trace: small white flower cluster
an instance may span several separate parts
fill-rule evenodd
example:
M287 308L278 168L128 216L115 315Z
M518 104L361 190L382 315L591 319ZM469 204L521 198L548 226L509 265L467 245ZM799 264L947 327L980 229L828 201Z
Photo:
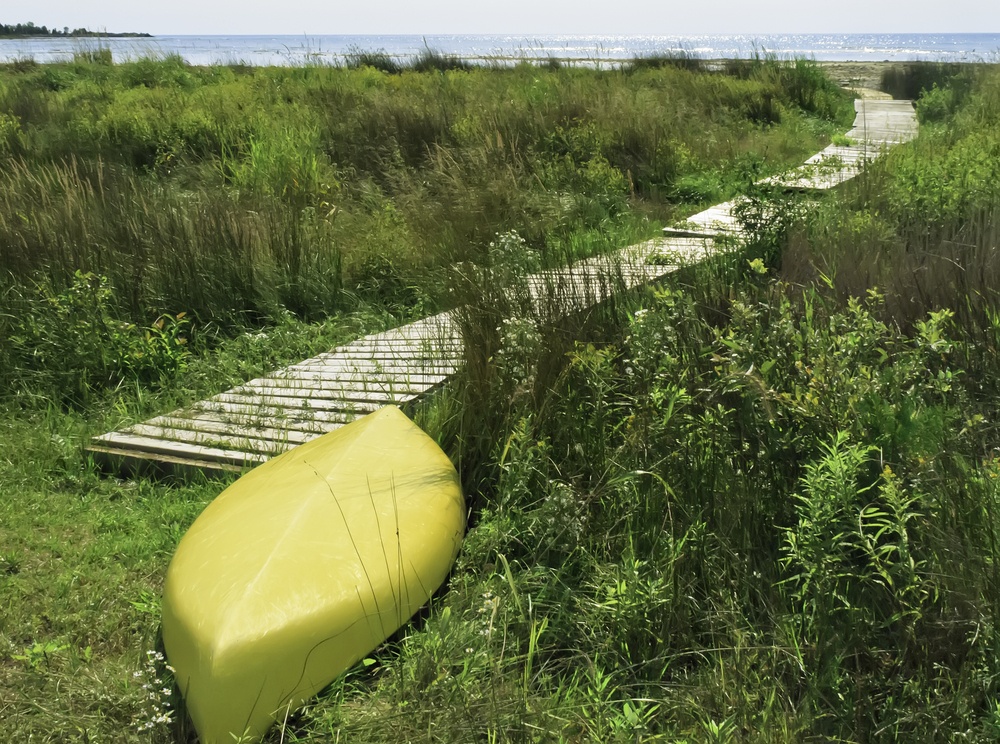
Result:
M543 528L550 534L565 539L574 541L582 535L585 526L586 518L585 510L574 488L570 484L552 479L549 483L549 492L539 511L539 518Z
M532 515L536 536L551 549L571 549L575 547L587 524L587 511L582 497L571 484L557 480L550 480L547 494Z
M493 241L489 243L488 250L494 267L500 267L511 276L521 276L538 270L541 266L540 257L515 230L502 233L498 233Z
M494 596L492 592L488 590L482 594L483 602L477 612L482 618L482 627L478 633L488 639L492 636L495 621L499 606L499 597Z
M133 678L141 683L141 687L145 693L143 716L136 716L136 724L138 732L148 732L156 727L169 725L174 719L174 711L172 701L173 691L168 682L164 680L163 670L173 675L174 669L167 662L162 653L154 650L147 650L144 668L133 673Z
M497 233L494 240L489 243L489 251L492 253L499 253L511 255L517 255L530 250L525 240L514 230L501 233Z
M659 308L637 310L632 316L627 344L631 354L624 361L626 375L630 377L647 372L665 372L669 375L675 362L671 352L680 341L676 325L679 316L670 311L677 305L669 295L664 295L658 300Z
M497 362L504 375L515 382L516 386L526 390L532 387L537 370L536 361L542 341L542 337L532 319L520 317L505 318L498 329L501 337L501 345L497 355Z

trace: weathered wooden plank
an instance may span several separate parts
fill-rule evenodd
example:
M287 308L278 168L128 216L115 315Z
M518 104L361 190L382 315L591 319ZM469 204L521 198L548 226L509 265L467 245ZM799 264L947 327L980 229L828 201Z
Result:
M96 442L117 450L138 450L145 453L156 453L190 459L195 457L200 460L243 467L260 463L270 459L265 455L221 448L186 444L151 437L134 435L120 432L113 432L95 437Z
M325 380L315 380L305 384L293 379L282 379L276 378L257 380L227 391L227 394L251 396L264 392L285 397L315 398L320 399L339 398L347 400L366 400L375 397L381 399L387 396L412 394L419 394L444 382L450 376L438 375L408 382L400 381L389 381L383 384L353 382L332 378Z
M143 423L142 426L158 427L163 430L178 430L208 434L216 434L232 437L245 437L273 441L285 441L295 444L304 443L343 425L339 423L326 425L322 430L304 431L291 428L251 426L232 424L215 420L184 417L176 417L167 415L153 418ZM136 427L129 427L130 432Z
M227 478L245 471L248 466L199 459L196 457L171 455L134 449L120 449L113 446L100 444L95 440L90 443L86 449L96 465L106 471L133 476L173 477L187 480L199 476L211 478Z
M391 390L347 390L336 387L321 389L308 389L262 384L235 388L225 394L243 397L249 399L256 399L260 397L271 397L285 399L292 399L308 401L312 407L325 406L332 402L340 401L345 403L374 401L391 399L396 400L403 396L419 396L437 385L427 385L420 387L411 387L404 390L399 388ZM448 378L442 378L442 382Z
M834 171L819 170L811 171L804 169L798 173L775 178L767 183L794 191L826 191L854 178L860 173L860 169L842 168Z
M360 379L368 375L374 375L380 377L412 377L416 375L434 375L438 374L451 375L459 365L429 359L407 358L386 360L372 359L346 359L335 357L314 358L284 368L300 372L308 372L321 371L325 374L340 374L351 375L353 379Z
M676 225L664 229L664 233L668 235L702 237L715 237L738 234L741 230L739 223L732 211L736 203L734 199L709 208L687 218Z
M379 339L365 338L348 348L334 349L334 353L362 351L389 353L395 355L427 354L436 356L442 353L461 356L464 350L462 344L450 340L442 342L416 339Z
M364 392L394 390L424 389L438 384L452 375L443 373L427 374L415 374L396 377L353 375L346 373L342 376L337 375L338 370L317 365L313 370L296 370L294 375L264 378L251 381L240 387L260 385L306 390L335 390Z
M223 420L257 422L264 426L267 421L272 427L278 422L322 424L347 422L378 409L384 404L371 401L346 401L341 409L325 410L314 407L306 408L284 405L280 402L267 404L258 402L248 403L247 399L236 397L236 400L219 400L217 398L197 403L191 408L200 413L213 413L222 416Z
M360 347L327 353L304 361L299 364L308 363L314 360L318 361L333 360L344 363L363 362L368 361L374 364L399 362L404 364L413 359L416 364L429 362L450 364L461 363L464 358L464 349L457 350L439 349L399 349L368 347Z
M199 427L217 425L235 429L260 430L264 431L271 430L298 432L308 434L321 434L332 430L357 417L357 415L342 413L338 415L328 414L329 420L312 419L306 420L294 420L280 415L270 418L261 416L259 411L244 415L234 411L218 410L197 410L189 408L172 412L167 417L177 420L190 421L192 427Z
M215 396L209 401L217 403L233 404L251 408L257 406L274 406L299 415L309 412L353 412L363 405L379 407L393 404L398 405L408 402L417 396L416 392L397 393L385 392L364 392L356 391L347 393L344 397L327 399L319 398L310 398L296 395L258 394L233 391Z
M303 442L290 442L287 437L280 439L265 439L251 436L247 434L229 434L189 429L174 428L146 423L133 425L124 431L128 434L173 442L179 445L193 445L203 447L215 448L273 456L288 450Z
M372 372L379 374L406 373L412 372L423 373L444 370L448 373L453 372L460 364L459 360L450 361L424 356L395 357L387 359L375 359L367 356L354 358L337 355L320 355L289 366L288 369L302 369L306 370L316 367L322 367L328 369L341 369L345 371L361 374Z
M424 343L432 344L438 341L444 343L453 342L459 339L457 327L443 327L435 325L411 324L392 331L365 337L373 342Z

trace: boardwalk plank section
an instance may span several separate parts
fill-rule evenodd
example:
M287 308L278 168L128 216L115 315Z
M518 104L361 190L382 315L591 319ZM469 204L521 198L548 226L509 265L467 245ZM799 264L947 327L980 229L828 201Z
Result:
M855 101L856 117L852 128L845 135L851 144L847 146L832 145L808 159L804 165L786 174L763 179L759 183L795 191L820 192L830 190L857 176L866 164L880 155L890 146L904 142L917 135L917 122L911 101L901 101L860 99ZM667 235L738 236L741 230L739 222L733 213L738 201L732 200L709 208L665 229Z
M714 238L728 236L736 236L742 231L737 218L732 212L737 203L734 199L709 208L689 217L677 225L665 228L664 233L669 236L706 237Z
M127 432L113 432L97 438L97 442L92 446L91 451L107 450L106 454L112 454L110 450L119 449L137 452L145 459L158 455L182 459L192 464L199 464L206 469L223 469L228 470L239 469L259 464L269 459L267 455L217 447L203 446L161 438L141 436Z
M151 419L143 424L163 431L189 431L198 433L223 435L229 437L241 437L279 442L286 441L297 444L304 443L320 435L322 431L312 431L287 428L253 427L211 420L166 416L162 416Z
M387 404L407 405L444 385L463 365L464 346L456 314L447 311L401 327L367 336L246 383L193 405L92 439L88 451L108 468L129 470L151 468L173 472L238 472L335 429ZM717 238L739 237L740 225L733 212L738 203L730 201L709 208L664 231L665 237L630 246L611 255L589 258L564 269L545 270L526 278L521 290L540 317L553 320L605 301L616 292L648 284L724 249ZM826 190L856 176L866 163L894 144L914 137L917 124L909 101L857 101L855 126L846 134L852 145L827 147L793 172L767 180L770 184L793 190Z

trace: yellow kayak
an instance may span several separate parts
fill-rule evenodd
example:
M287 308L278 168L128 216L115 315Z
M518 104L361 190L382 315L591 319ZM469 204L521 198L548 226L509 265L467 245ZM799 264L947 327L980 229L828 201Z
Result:
M202 744L230 744L236 735L259 740L276 719L281 719L372 650L407 621L444 581L456 556L464 530L465 509L456 471L441 448L397 409L389 406L269 461L239 479L206 508L183 537L170 564L164 589L162 622L163 644Z

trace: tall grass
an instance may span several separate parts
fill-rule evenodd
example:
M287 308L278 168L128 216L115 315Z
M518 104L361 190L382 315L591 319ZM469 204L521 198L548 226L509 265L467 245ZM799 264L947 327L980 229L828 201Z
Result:
M780 275L745 254L730 254L679 275L658 290L552 326L511 293L494 296L487 281L465 311L469 377L423 419L440 428L462 470L475 515L450 591L422 628L411 632L366 671L339 683L290 732L307 739L321 730L364 740L650 740L763 741L840 740L993 739L997 734L997 559L995 383L996 355L980 338L982 317L996 314L986 292L993 234L985 220L969 224L967 214L996 208L988 174L974 177L985 153L962 139L989 137L994 84L985 79L949 133L930 131L792 234ZM904 273L917 236L953 235L956 230L968 241L953 272ZM972 170L960 195L942 199L948 181L910 179L921 168L932 175L945 165ZM492 270L515 284L531 256L507 249ZM913 280L937 291L901 310L902 286ZM792 275L807 249L831 272ZM759 239L780 244L788 233L768 231ZM963 271L983 284L951 283Z
M1000 118L997 70L965 70L961 73L966 78L956 88L931 88L916 102L918 114L942 95L948 96L948 107L934 109L934 116L925 116L919 139L894 151L868 169L865 175L819 212L815 220L793 235L785 254L784 275L792 281L808 281L820 275L833 292L842 297L861 294L875 286L884 296L884 317L909 330L930 312L949 307L962 334L989 349L995 346L994 320L998 305L996 286L997 203L998 143L995 132ZM974 88L958 94L974 82Z
M982 455L996 442L996 431L985 423L989 408L959 371L969 347L955 337L947 310L929 314L908 337L880 319L882 299L876 294L842 304L815 289L796 289L742 269L738 255L679 277L669 286L554 330L523 312L497 334L487 309L467 317L468 328L496 345L467 371L469 379L423 421L443 426L445 444L454 446L474 508L473 523L449 591L424 625L375 657L375 665L342 682L294 725L292 734L307 739L322 731L365 740L672 740L772 741L943 738L956 729L988 739L996 726L995 596L995 463Z
M209 325L226 334L279 322L286 311L309 320L375 303L405 318L448 305L446 266L483 258L494 235L516 228L548 265L566 257L563 247L596 235L633 233L638 224L650 234L677 209L693 209L699 200L729 193L738 183L724 175L737 162L772 171L797 161L834 129L841 112L809 104L787 80L767 69L742 79L673 67L625 72L519 66L507 69L470 68L429 51L404 71L386 69L378 53L355 53L344 68L243 69L236 66L192 67L176 56L142 58L117 64L81 53L70 64L9 66L0 72L0 293L3 332L21 340L6 356L7 388L36 361L26 309L71 290L79 272L108 282L107 315L139 330L184 312L194 336ZM813 77L816 90L832 90L823 77Z
M280 134L254 122L218 156L184 134L166 163L141 167L98 141L91 161L53 155L30 155L41 133L18 114L1 209L12 270L1 321L16 329L18 363L63 372L34 391L67 385L87 364L58 352L78 330L87 361L112 348L107 370L151 388L171 358L180 366L162 386L197 387L214 367L237 377L330 338L288 317L296 297L319 314L392 292L407 306L462 301L467 362L462 378L415 414L459 464L471 510L470 529L449 586L422 617L268 736L268 741L745 741L996 740L1000 726L998 486L996 406L1000 336L994 276L996 137L1000 79L992 70L925 124L917 141L887 155L861 179L805 216L763 202L745 220L757 233L747 247L677 273L660 285L557 320L530 296L529 273L638 239L649 228L622 215L661 208L683 173L695 184L728 180L711 169L754 169L743 149L778 136L755 122L777 112L787 135L810 127L772 81L813 75L767 67L745 80L666 68L625 73L531 69L385 74L373 69L270 71L244 75L280 111L286 85L324 112L321 122L290 105ZM178 722L156 722L142 686L158 622L156 595L170 551L212 490L98 478L77 445L137 403L123 393L103 408L91 398L81 414L38 405L0 420L0 591L15 600L0 618L0 719L10 738L190 741L178 696L165 693ZM744 133L725 157L683 136L686 119L662 125L676 180L664 182L642 154L655 105L658 84L691 109L725 100L725 114L697 113L706 131ZM183 305L138 347L152 323L123 329L117 316L161 307L181 296L202 299L197 314L228 320L241 333L210 356L182 353ZM11 100L34 117L56 103L20 91ZM230 102L198 85L172 102L207 96L225 121ZM420 287L411 274L435 261L450 265ZM215 291L169 294L170 282L216 285ZM263 339L248 324L283 314ZM177 243L193 260L174 264L163 246ZM136 100L163 95L153 75ZM212 70L230 85L243 85L232 71ZM110 601L108 583L122 588L126 602ZM622 136L608 134L616 110Z
M709 68L707 62L696 52L683 48L664 52L646 54L628 61L624 68L628 70L655 69L669 66L696 72L706 72Z

